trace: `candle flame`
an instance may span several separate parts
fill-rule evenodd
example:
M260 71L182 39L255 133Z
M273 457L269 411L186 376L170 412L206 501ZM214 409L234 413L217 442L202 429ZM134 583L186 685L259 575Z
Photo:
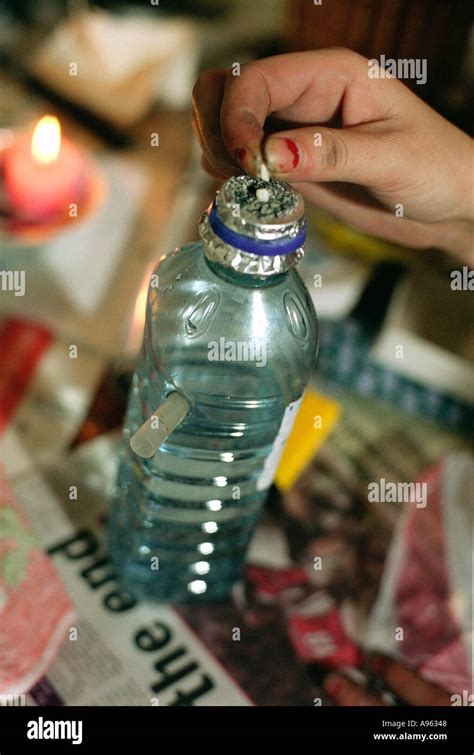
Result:
M55 116L46 115L37 123L33 132L31 144L31 152L33 159L41 163L46 164L54 162L57 158L60 150L61 138L61 129L59 121Z

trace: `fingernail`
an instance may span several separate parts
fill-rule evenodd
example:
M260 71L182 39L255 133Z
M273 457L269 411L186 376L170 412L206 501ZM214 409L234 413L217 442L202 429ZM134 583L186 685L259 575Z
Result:
M327 677L324 682L324 686L331 696L337 699L340 695L344 687L345 681L339 676L335 674Z
M381 675L383 674L386 668L388 661L386 657L381 654L375 653L370 657L369 662L370 667L376 674Z
M245 171L256 178L261 177L260 174L262 163L262 159L260 145L251 145L245 148L240 147L234 151L234 158L243 169Z
M288 173L294 170L298 166L300 159L300 154L298 146L293 140L283 137L275 137L271 136L264 142L264 153L265 161L272 173Z

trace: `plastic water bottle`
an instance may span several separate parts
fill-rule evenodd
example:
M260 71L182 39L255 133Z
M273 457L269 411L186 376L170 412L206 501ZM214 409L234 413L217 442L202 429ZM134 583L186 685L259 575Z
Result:
M188 244L161 259L150 280L143 347L133 379L121 450L116 491L110 512L109 549L126 589L140 597L170 602L208 601L224 597L242 576L246 551L317 356L317 322L311 298L294 267L303 255L305 232L304 205L301 195L286 184L240 176L227 180L200 221L201 241Z

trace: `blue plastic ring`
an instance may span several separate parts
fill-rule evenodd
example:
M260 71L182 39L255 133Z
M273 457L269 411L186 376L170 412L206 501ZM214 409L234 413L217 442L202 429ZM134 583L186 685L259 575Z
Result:
M306 238L306 218L304 221L301 229L295 238L264 241L242 235L232 230L225 225L219 217L216 209L215 200L214 200L208 213L209 221L211 227L215 234L226 243L243 251L262 256L272 256L289 254L303 245Z

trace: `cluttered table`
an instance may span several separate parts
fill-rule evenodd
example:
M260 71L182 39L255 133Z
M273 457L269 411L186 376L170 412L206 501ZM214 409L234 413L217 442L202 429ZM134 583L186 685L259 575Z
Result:
M470 421L466 396L449 394L439 385L426 385L417 375L401 375L382 358L393 334L379 335L374 353L374 321L380 317L380 300L421 271L405 269L395 251L385 256L373 241L332 228L330 219L310 214L311 231L301 272L313 295L321 320L321 355L301 411L315 418L315 436L308 442L295 427L249 553L245 580L227 601L208 605L175 607L138 602L120 588L108 560L104 542L104 524L115 477L117 450L131 376L142 339L146 290L153 265L162 254L197 237L197 221L216 186L202 171L187 112L162 106L127 132L127 142L120 146L23 79L5 71L0 74L0 125L2 137L54 110L61 123L62 133L88 154L104 180L105 192L94 212L81 223L81 216L37 246L12 244L4 233L0 239L0 270L24 272L23 294L4 284L0 296L0 402L1 522L21 545L0 572L0 603L14 588L16 597L3 605L0 645L9 644L9 662L0 668L0 693L26 694L29 703L48 705L249 705L305 705L332 704L321 683L329 670L342 669L364 676L366 652L376 650L395 656L452 695L471 689L468 656L470 577L461 554L469 551L468 516L469 445L465 433ZM401 503L390 486L406 486L410 480L417 484ZM321 271L329 285L319 292L316 278Z

